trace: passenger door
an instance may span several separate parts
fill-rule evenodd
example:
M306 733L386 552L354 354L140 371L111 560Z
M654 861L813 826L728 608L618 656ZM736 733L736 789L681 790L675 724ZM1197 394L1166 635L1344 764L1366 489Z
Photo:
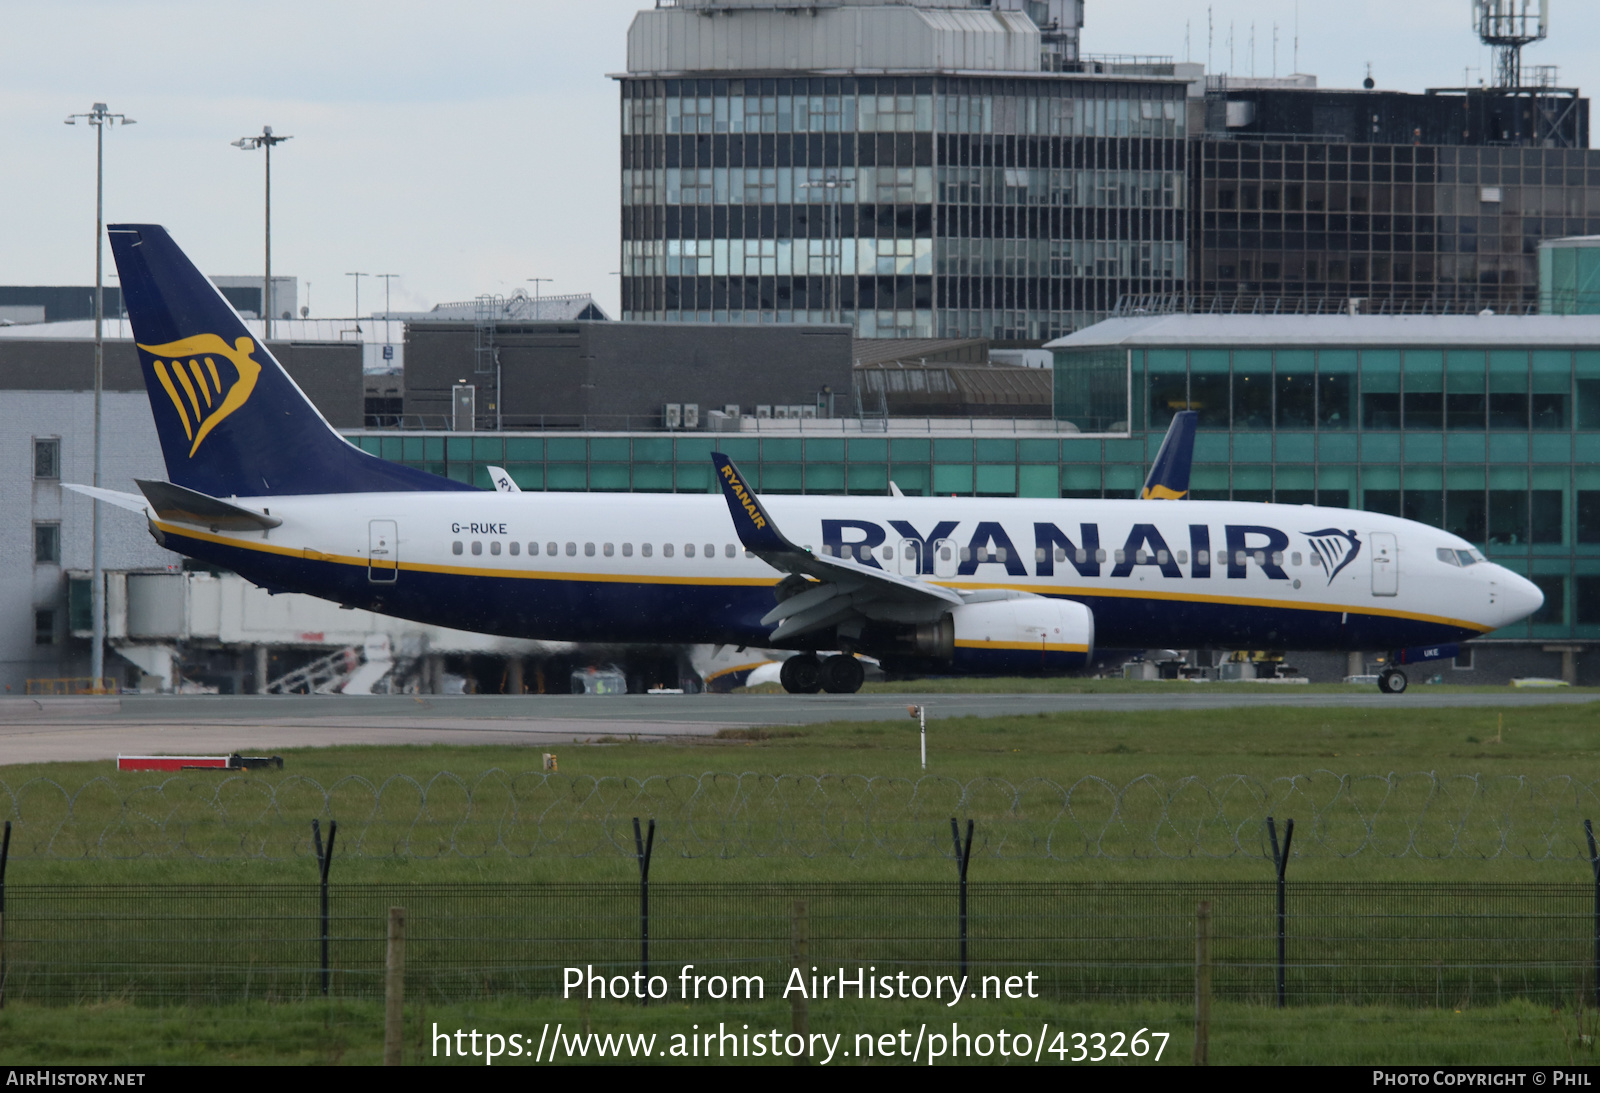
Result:
M897 570L900 576L914 578L922 574L922 542L915 539L902 539L896 546Z
M941 539L932 544L932 568L935 578L954 578L957 574L958 562L958 549L952 539Z
M1372 551L1372 595L1377 596L1396 596L1398 592L1398 554L1396 536L1391 533L1374 532L1370 536Z
M397 522L393 520L370 520L369 525L369 583L392 583L396 581L398 569L398 549Z

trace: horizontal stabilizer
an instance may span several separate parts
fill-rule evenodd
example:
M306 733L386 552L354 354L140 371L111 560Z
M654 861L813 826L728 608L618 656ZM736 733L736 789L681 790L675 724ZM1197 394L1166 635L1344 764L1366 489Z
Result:
M135 479L159 519L207 527L213 530L266 530L280 526L283 522L280 518L246 508L170 483Z
M63 488L128 510L144 514L149 511L150 506L144 497L137 495L90 486L72 483L63 483Z

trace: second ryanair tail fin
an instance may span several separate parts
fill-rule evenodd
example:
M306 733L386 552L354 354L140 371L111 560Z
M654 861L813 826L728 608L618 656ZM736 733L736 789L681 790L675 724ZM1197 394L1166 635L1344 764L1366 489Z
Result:
M1194 411L1179 411L1174 417L1140 493L1140 499L1185 499L1189 494L1192 461L1198 414Z
M262 344L251 335L240 317L159 225L120 224L109 226L108 232L169 477L173 483L212 497L379 492L471 490L471 486L386 461L360 450L337 433Z

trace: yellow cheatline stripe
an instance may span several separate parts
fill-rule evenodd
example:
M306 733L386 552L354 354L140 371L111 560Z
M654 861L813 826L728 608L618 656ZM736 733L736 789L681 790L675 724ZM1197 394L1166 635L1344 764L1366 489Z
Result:
M953 643L959 648L1035 651L1066 652L1088 653L1088 645L1079 644L1038 643L971 640L957 640Z
M1236 606L1263 607L1293 610L1389 617L1443 624L1486 633L1495 628L1470 621L1372 606L1358 606L1173 592L1162 592L1134 589L1061 586L1030 587L1008 584L940 581L935 583L954 589L975 590L997 589L1076 598L1128 598L1171 602L1175 601Z
M167 393L179 415L188 439L193 439L193 431L181 399L170 377L163 361L155 359L154 366L159 381Z
M774 661L760 661L719 670L704 677L702 682L708 682L732 674L744 671L751 671Z
M734 578L682 577L654 575L604 574L466 567L390 561L380 563L377 568L476 577L673 585L772 587L781 578ZM231 547L275 555L366 568L370 563L366 557L323 553L312 548L278 546L268 543L247 541L159 520L154 523L163 532Z
M1175 601L1388 617L1442 624L1485 633L1494 629L1475 622L1371 606L1356 606L1170 592L1164 593L1143 590L1063 586L1032 587L1008 584L938 581L930 583L943 587L968 590L1002 590L1075 598L1130 598L1171 602ZM469 576L618 583L768 587L778 583L779 578L722 578L580 573L482 568L401 562L398 566L381 566L409 571ZM156 526L164 532L236 548L289 557L306 558L308 548L277 546L269 543L240 540L186 526L156 520ZM366 557L325 554L312 551L322 561L366 568L369 563Z

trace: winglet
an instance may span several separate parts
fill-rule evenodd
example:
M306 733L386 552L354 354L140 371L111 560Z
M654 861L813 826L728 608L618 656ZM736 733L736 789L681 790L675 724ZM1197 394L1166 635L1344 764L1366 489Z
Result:
M497 492L506 493L518 493L522 492L517 483L504 468L492 465L486 465L486 469Z
M793 552L801 550L783 536L747 484L745 478L732 461L722 452L712 452L711 457L740 541L745 548L757 554Z
M1140 499L1185 499L1189 493L1192 461L1198 414L1194 411L1182 411L1175 414L1140 494Z

